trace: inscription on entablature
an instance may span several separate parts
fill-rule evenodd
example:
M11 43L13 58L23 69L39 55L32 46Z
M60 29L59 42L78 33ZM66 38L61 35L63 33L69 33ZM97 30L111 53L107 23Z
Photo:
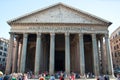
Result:
M11 32L25 32L23 31L31 33L37 32L41 32L44 33L49 32L64 33L64 32L77 33L106 33L108 30L104 27L99 27L101 26L96 27L88 26L25 26L27 27L23 26L25 27L18 26L14 26L13 28L12 26Z
M45 30L49 31L47 30L58 31L62 31L60 30L67 31L82 31L83 30L88 31L95 30L91 27L29 27L26 29L31 30L40 30L47 31Z

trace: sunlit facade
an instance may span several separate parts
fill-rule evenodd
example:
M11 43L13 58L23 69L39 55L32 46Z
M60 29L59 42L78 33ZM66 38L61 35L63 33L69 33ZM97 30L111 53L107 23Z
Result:
M120 27L119 27L111 34L110 39L111 51L113 62L113 66L114 68L118 68L119 67L120 69Z

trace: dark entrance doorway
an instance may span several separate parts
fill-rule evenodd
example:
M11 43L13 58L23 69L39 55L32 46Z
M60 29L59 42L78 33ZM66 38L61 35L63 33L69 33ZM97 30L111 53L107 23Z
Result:
M55 71L65 71L65 51L55 51Z

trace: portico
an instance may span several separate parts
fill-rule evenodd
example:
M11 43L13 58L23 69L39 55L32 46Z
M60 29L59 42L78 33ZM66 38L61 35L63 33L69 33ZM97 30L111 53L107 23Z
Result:
M10 34L10 42L9 46L13 46L13 41L15 38L18 44L15 49L17 51L13 54L12 49L13 51L13 47L9 47L8 52L8 56L6 69L6 73L17 72L22 72L22 73L26 72L30 70L34 72L36 74L38 74L42 72L47 71L51 74L53 74L57 71L65 71L68 75L71 71L79 73L83 75L86 73L91 72L95 74L95 76L99 75L100 73L100 69L101 69L105 70L103 66L99 66L100 64L100 54L102 55L103 53L103 49L101 49L103 44L103 39L105 39L107 56L105 57L107 60L107 64L109 67L105 72L111 75L113 74L111 56L109 48L108 27L111 23L107 21L94 16L78 10L68 6L62 3L58 3L42 10L37 11L18 18L10 21L8 21L8 23L11 27ZM13 62L12 59L12 55L18 54L15 56L19 58L14 58L14 60L18 62L17 63ZM16 70L13 69L12 66L16 67Z

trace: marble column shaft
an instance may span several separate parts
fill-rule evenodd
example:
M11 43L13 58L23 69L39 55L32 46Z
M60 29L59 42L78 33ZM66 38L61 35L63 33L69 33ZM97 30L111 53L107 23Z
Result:
M49 68L49 72L50 74L54 74L54 64L55 60L54 62L55 50L55 33L50 33L50 57Z
M12 33L10 33L10 38L8 50L8 55L6 65L6 69L5 73L10 74L11 73L12 65L12 60L13 52L14 40L14 34Z
M70 39L69 35L71 35L69 33L65 33L65 71L68 75L70 72Z
M38 33L37 36L36 48L35 61L35 69L34 67L35 71L34 69L35 75L38 75L40 70L40 64L41 52L41 33Z
M79 42L80 50L79 48L80 52L80 74L83 76L85 73L85 66L84 53L84 47L83 34L79 34Z
M26 72L25 71L26 58L27 46L28 34L25 33L23 36L23 42L22 53L21 58L20 71L22 73Z
M93 56L94 68L94 72L95 76L98 76L99 74L99 69L98 56L98 50L96 38L96 34L92 34L92 39L93 51Z
M112 57L110 51L110 46L109 41L108 34L105 34L105 39L106 51L106 56L108 64L108 73L109 75L113 75L113 68Z

